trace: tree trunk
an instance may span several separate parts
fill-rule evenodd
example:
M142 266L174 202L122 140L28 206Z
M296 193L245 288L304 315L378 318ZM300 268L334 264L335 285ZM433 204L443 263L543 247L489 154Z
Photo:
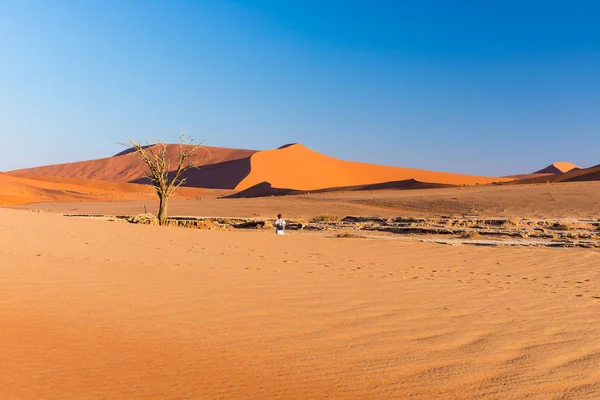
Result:
M167 216L168 201L168 197L164 196L159 196L160 202L158 215L159 225L165 225Z

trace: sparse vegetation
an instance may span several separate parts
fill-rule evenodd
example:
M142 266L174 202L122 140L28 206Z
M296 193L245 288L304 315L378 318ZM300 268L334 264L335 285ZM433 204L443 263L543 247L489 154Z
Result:
M516 219L515 218L511 218L504 221L503 225L506 226L510 226L515 227L520 226L520 222Z
M575 229L575 227L572 223L564 222L557 222L550 227L552 228L550 229L567 231Z
M365 237L355 233L352 233L347 231L343 231L338 233L334 236L337 238L363 238Z
M481 235L476 231L472 230L468 230L461 233L460 237L466 239L477 239L481 237Z
M144 214L139 214L131 218L130 217L130 222L138 224L142 224L157 225L159 224L159 221L157 217L152 214L146 213Z
M342 218L336 215L320 215L316 217L315 220L319 222L339 222L341 219Z

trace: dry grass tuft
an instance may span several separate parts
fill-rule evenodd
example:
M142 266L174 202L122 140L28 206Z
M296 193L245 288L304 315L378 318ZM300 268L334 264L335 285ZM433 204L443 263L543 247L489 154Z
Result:
M574 224L566 222L557 222L559 223L555 223L551 228L556 230L560 230L567 231L575 229L576 227Z
M130 219L130 222L138 224L142 224L157 225L159 224L158 218L155 215L147 213L148 214L139 214Z
M481 236L477 231L470 230L463 232L460 236L461 238L468 239L477 239L481 237Z
M343 231L338 233L334 236L337 238L363 238L365 237L355 233L352 233L347 231Z
M316 221L321 222L339 222L341 219L342 218L336 215L329 215L325 214L327 215L320 215L315 218Z

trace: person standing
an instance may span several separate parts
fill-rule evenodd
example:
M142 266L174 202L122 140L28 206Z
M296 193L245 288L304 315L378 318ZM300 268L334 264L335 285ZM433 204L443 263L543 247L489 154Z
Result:
M282 214L278 214L277 219L274 223L275 228L276 230L276 234L279 235L284 235L285 233L285 229L286 223L284 219L282 218Z

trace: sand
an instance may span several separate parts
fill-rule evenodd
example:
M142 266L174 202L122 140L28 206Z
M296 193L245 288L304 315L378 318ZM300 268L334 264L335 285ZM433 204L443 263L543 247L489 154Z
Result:
M551 176L533 177L529 179L523 179L514 183L526 184L535 183L556 183L592 181L600 181L600 164L592 167L581 169L576 168L565 173L556 174Z
M156 194L151 186L147 185L109 182L87 179L65 178L50 176L15 176L0 172L0 205L24 204L44 202L78 202L101 201L105 202L143 200L147 202L156 198ZM195 198L216 196L214 191L195 188L181 188L174 198ZM218 195L223 195L232 192L220 191Z
M251 165L250 173L236 186L235 190L243 190L264 182L270 183L273 187L300 190L312 190L345 186L352 186L413 179L421 182L458 185L470 185L506 181L510 181L510 178L498 178L463 175L406 168L395 167L339 160L311 150L300 144L293 144L280 149L263 151L254 154L250 157Z
M533 173L534 174L560 174L568 172L573 170L582 169L581 167L577 165L570 162L556 162L540 170Z
M193 161L197 167L185 172L186 186L201 188L243 191L265 181L275 188L299 190L314 190L348 186L367 185L414 179L420 183L462 185L481 184L511 180L515 178L500 178L480 177L345 161L333 158L311 150L299 144L293 144L274 150L261 151L212 147L202 147L196 151ZM47 176L66 178L89 179L114 182L147 183L144 173L146 168L137 155L129 150L111 157L93 160L23 169L9 172L17 177ZM175 170L179 148L175 145L168 145L167 158Z
M476 398L591 399L600 398L600 268L600 251L577 249L486 248L467 246L447 246L390 240L342 239L291 234L280 238L269 232L220 232L132 225L123 223L77 219L41 213L0 209L0 320L0 399L205 399L305 399Z
M260 217L271 218L280 212L289 218L312 218L325 214L341 216L354 215L388 217L405 216L429 216L462 215L517 218L600 218L600 182L575 182L571 183L516 185L498 185L418 190L389 190L323 193L306 195L241 199L214 199L215 192L203 194L201 200L170 200L169 208L171 215L239 217ZM94 213L135 215L143 212L145 204L153 213L157 211L157 200L155 196L143 201L37 203L17 207L57 213Z
M147 168L137 154L131 152L131 148L112 157L68 163L36 167L10 171L14 176L53 176L67 178L88 179L112 182L132 182L144 177ZM234 149L204 146L195 152L192 158L196 166L223 163L246 158L255 153L256 150ZM167 145L167 159L175 170L179 152L179 145Z

